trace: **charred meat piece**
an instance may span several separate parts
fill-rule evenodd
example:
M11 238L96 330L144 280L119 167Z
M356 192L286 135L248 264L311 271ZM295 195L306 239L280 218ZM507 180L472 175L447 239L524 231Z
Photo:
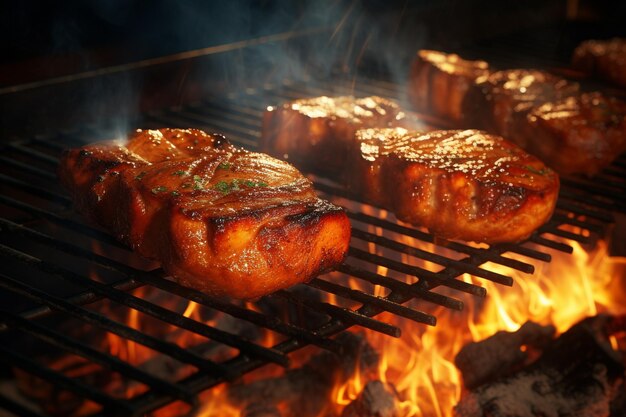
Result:
M365 129L357 132L356 137L361 152L352 158L350 165L354 167L347 186L364 196L366 200L390 210L401 220L427 228L433 233L442 237L489 243L515 242L526 238L549 219L555 207L559 188L559 177L536 158L498 136L474 130L435 131L426 133L408 131L401 128L391 129Z
M489 75L489 65L483 61L471 61L462 59L458 55L429 50L420 50L412 63L409 79L409 98L416 111L442 117L457 124L464 120L462 104L468 90L477 78Z
M626 150L626 103L614 98L607 97L597 92L567 98L553 103L547 103L532 110L527 117L528 125L524 133L526 150L540 158L550 166L562 174L581 173L592 175L609 165L616 157Z
M303 282L343 261L347 252L350 236L349 220L343 210L317 198L310 182L291 165L260 153L249 152L231 145L221 135L210 135L197 130L161 129L136 132L127 142L111 142L95 144L67 151L61 162L59 175L62 182L70 191L79 210L94 222L103 226L142 255L159 260L166 271L182 284L215 295L252 299Z
M472 88L464 102L464 110L467 117L466 125L482 129L502 136L519 144L523 147L526 140L520 133L522 127L526 122L526 116L533 107L551 101L556 101L577 94L580 87L576 84L543 71L533 70L505 70L494 72L488 76L479 78Z
M336 176L341 173L348 155L352 152L354 133L360 128L403 126L410 123L406 113L393 101L375 96L363 98L322 96L314 98L297 100L287 103L280 107L269 107L263 117L263 132L260 145L263 150L275 156L293 161L299 168L317 172L321 172Z
M626 39L620 38L614 38L609 40L589 40L582 43L575 49L572 59L572 63L574 67L588 74L614 83L622 87L626 87Z

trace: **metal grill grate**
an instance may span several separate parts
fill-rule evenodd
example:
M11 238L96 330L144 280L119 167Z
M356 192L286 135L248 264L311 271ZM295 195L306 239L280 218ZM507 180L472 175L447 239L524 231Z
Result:
M427 304L460 310L464 304L453 295L457 291L485 297L485 289L460 278L466 274L505 285L513 285L511 276L488 268L486 262L530 274L536 262L550 262L550 250L572 252L565 239L587 244L604 235L615 211L626 211L626 161L623 157L596 178L564 178L555 216L525 243L488 246L436 239L425 231L398 222L387 212L368 206L328 179L313 177L318 190L326 197L346 206L353 224L353 240L347 261L332 275L318 277L305 286L277 292L251 305L226 301L180 286L166 278L161 270L140 260L107 234L82 222L72 210L70 200L57 184L55 172L59 153L65 148L117 136L116 126L151 128L166 127L195 127L223 133L234 143L254 150L259 135L262 111L268 105L306 96L346 94L361 96L374 94L393 98L401 96L396 85L386 82L356 79L346 83L290 82L228 97L146 115L142 120L106 122L101 126L83 126L79 130L29 138L6 145L0 157L0 208L0 254L4 266L0 276L1 317L0 336L20 341L25 334L43 345L76 355L147 387L129 398L116 397L98 387L84 383L54 370L47 362L24 352L18 343L0 343L0 361L98 404L93 414L141 414L178 400L197 405L197 394L221 382L231 380L270 362L288 367L290 352L311 344L334 352L342 348L331 336L355 325L397 337L401 329L374 317L384 311L426 325L436 325L436 317L423 307ZM59 324L73 319L82 326L151 348L158 355L192 367L193 371L179 379L157 376L68 333ZM186 348L109 315L106 302L154 319L165 327L192 333L214 346L229 347L236 353L226 358L202 353L194 346ZM140 287L199 304L209 316L222 312L238 322L269 330L275 337L270 344L257 331L252 338L205 320L191 318L176 309L165 307L137 292ZM0 406L20 415L39 415L1 394ZM375 295L375 285L387 289L384 296ZM283 318L266 306L278 306ZM37 319L54 319L51 326ZM363 283L359 289L349 283L357 281ZM451 290L435 292L438 287Z

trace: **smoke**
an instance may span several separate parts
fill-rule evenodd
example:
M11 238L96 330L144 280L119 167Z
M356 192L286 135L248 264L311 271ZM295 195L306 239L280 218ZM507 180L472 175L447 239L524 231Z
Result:
M156 107L159 99L168 94L177 96L167 104L177 104L245 91L249 87L280 85L283 81L314 79L349 85L360 76L383 78L402 85L406 79L411 58L416 50L429 39L429 25L422 25L419 18L424 3L405 0L325 0L298 2L271 0L233 0L222 2L191 0L170 1L118 0L99 2L69 0L53 7L41 2L25 2L22 21L32 21L32 27L21 29L43 55L72 53L79 57L80 65L74 71L86 71L85 78L73 95L73 104L63 109L68 112L76 112L74 119L114 124L119 132L138 127L133 120L134 116ZM190 58L173 59L171 63L155 65L153 59L189 53ZM156 79L151 68L159 66L169 73ZM131 62L147 64L136 70L127 70L124 65ZM46 22L39 16L38 7L51 16ZM256 39L261 41L249 46L237 43ZM277 104L274 97L263 97L268 105ZM112 70L103 75L102 67ZM111 107L118 117L110 116Z

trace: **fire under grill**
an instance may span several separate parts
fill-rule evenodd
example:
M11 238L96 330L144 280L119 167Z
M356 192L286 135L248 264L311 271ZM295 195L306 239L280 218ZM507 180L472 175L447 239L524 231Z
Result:
M354 230L348 258L338 271L315 278L310 283L278 292L250 304L219 299L175 284L156 266L137 257L106 233L83 222L72 208L72 202L58 184L56 173L59 154L64 148L121 136L120 128L194 127L225 134L233 143L255 150L265 106L307 96L340 95L402 97L398 86L391 83L358 78L344 82L294 81L243 92L229 97L146 114L137 120L107 120L103 125L83 126L75 130L25 138L5 145L0 156L1 258L0 289L0 358L7 370L16 369L95 404L88 415L140 415L178 400L197 406L199 392L243 375L271 362L288 368L292 351L311 345L338 353L343 347L333 336L355 325L398 338L401 329L377 317L383 312L434 327L437 319L432 306L461 310L464 304L455 294L466 293L485 298L487 290L463 278L468 275L503 285L513 285L512 270L532 275L537 265L551 260L551 251L573 252L568 240L589 246L607 234L615 212L626 212L626 160L623 156L596 178L564 177L554 218L523 243L489 246L442 240L421 229L396 221L393 215L366 204L329 179L311 176L320 195L346 207ZM49 359L41 359L41 353L51 350L83 358L86 362L114 372L123 380L135 381L145 387L129 397L114 395L58 369ZM144 346L172 363L188 365L191 371L181 377L157 376L121 357L100 351L88 342L105 334ZM183 347L123 318L135 314L148 317L174 332L185 332L205 340L200 344L211 348ZM0 407L19 415L40 416L0 389ZM190 301L201 306L208 321L188 314ZM226 327L211 319L222 313L237 324ZM175 308L163 300L180 299L187 308ZM425 119L432 126L446 127L440 120ZM274 335L269 340L261 329Z

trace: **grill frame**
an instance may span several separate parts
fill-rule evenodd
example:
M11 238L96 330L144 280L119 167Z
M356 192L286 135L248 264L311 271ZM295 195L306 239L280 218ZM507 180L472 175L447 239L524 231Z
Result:
M16 314L2 313L4 326L32 331L61 347L67 347L96 361L100 360L132 378L148 381L149 390L126 401L103 396L94 388L74 383L62 375L16 352L3 350L12 357L12 363L82 396L102 402L103 410L95 416L119 413L138 415L159 408L175 400L187 401L192 407L197 406L197 394L222 382L231 380L271 362L289 367L289 353L310 344L336 352L342 348L331 336L357 325L393 336L400 337L399 328L373 318L384 310L418 322L435 325L436 317L402 304L415 298L453 309L462 309L462 301L431 291L441 285L480 297L486 296L485 289L458 279L466 273L504 285L512 285L513 278L481 267L487 261L529 274L534 273L535 262L550 262L550 249L570 253L574 250L559 238L571 239L583 244L593 244L595 238L602 237L613 220L612 210L626 212L626 185L614 179L626 178L626 160L623 155L616 163L593 180L577 177L565 177L555 217L528 240L520 244L505 244L483 248L461 242L441 240L422 230L368 213L348 211L354 227L354 238L402 254L441 264L443 270L435 272L380 256L352 245L348 261L338 269L360 280L387 287L391 292L384 298L319 278L312 280L307 286L364 303L361 307L347 308L307 298L286 289L270 295L298 308L326 311L331 317L327 323L313 330L282 321L257 311L182 287L164 278L161 270L143 271L102 255L41 233L28 225L34 220L56 224L118 248L124 247L105 233L70 217L71 201L61 192L35 185L1 173L0 184L19 193L25 192L61 206L58 211L30 205L13 197L0 195L0 203L28 214L27 220L0 219L0 234L16 235L124 273L127 279L107 285L93 281L5 245L0 245L0 252L46 273L58 274L62 279L84 284L91 289L68 299L59 299L18 282L4 273L0 274L0 285L32 298L39 298L46 306ZM254 149L260 130L260 117L266 105L304 96L350 94L361 96L375 94L393 98L401 97L398 85L370 79L356 79L332 83L308 79L248 90L242 93L145 114L142 118L124 124L143 128L170 127L196 127L225 134L235 144ZM63 335L25 324L53 311L79 312L79 318L92 320L92 324L145 344L197 367L196 372L180 381L155 380L116 362L113 356L86 351L79 340L63 340ZM239 355L221 364L191 354L185 349L164 345L124 324L114 325L105 317L79 306L103 299L108 298L206 336L237 347ZM112 137L117 120L107 126L94 126L11 142L4 146L0 161L7 167L50 183L55 182L54 167L57 160L49 153L59 153L63 147ZM144 286L153 286L286 336L286 340L268 349L174 313L170 313L132 296L129 291ZM369 226L383 228L461 254L461 258L453 259L371 233ZM314 177L315 186L323 196L353 201L358 205L363 202L327 179ZM419 281L409 284L350 263L354 259L416 276ZM22 406L0 395L0 405L17 410ZM589 231L577 233L560 229L565 224L585 228ZM507 252L530 258L529 262L506 257ZM20 161L19 157L30 159L34 164ZM369 224L368 228L356 227L358 223ZM430 118L431 124L446 125ZM4 156L8 151L15 159Z

